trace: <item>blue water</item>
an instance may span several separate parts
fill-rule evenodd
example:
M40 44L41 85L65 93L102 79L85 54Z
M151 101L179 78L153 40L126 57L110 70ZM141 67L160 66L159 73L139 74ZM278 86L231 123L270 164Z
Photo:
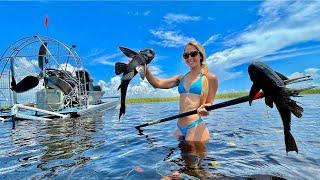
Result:
M177 173L181 178L188 179L196 177L201 178L210 178L227 177L231 178L273 176L291 179L313 179L320 174L320 95L308 95L297 99L302 105L305 111L301 120L293 116L291 130L299 149L299 154L292 152L286 154L281 120L275 108L271 109L265 106L262 100L255 101L251 107L246 103L213 111L204 119L210 131L211 139L205 146L186 145L176 140L171 134L176 127L176 121L171 121L153 126L144 128L141 135L134 126L153 120L176 114L178 110L178 102L155 103L127 105L127 111L124 118L119 122L118 117L118 109L109 111L102 117L97 117L82 119L75 119L44 121L16 121L14 130L12 122L0 123L0 179L40 179L44 178L65 179L157 179ZM198 164L194 169L191 163ZM217 99L216 103L224 100Z

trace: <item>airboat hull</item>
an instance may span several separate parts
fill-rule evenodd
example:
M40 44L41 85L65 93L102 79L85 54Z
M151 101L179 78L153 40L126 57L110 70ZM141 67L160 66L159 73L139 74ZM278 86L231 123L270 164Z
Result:
M34 107L26 106L22 104L17 104L13 106L9 111L9 109L4 111L4 109L0 114L0 121L4 121L21 120L49 120L59 118L65 119L66 118L90 117L101 115L106 112L110 110L114 109L118 106L119 102L119 98L113 98L109 100L109 101L94 105L88 105L88 107L82 109L76 108L66 108L62 110L58 111L50 111Z
M67 109L60 111L61 114L70 114L70 117L88 117L100 115L106 112L107 111L114 109L118 106L119 102L119 100L113 100L109 102L104 102L100 104L93 105L89 105L87 108L79 110L77 108L73 108Z

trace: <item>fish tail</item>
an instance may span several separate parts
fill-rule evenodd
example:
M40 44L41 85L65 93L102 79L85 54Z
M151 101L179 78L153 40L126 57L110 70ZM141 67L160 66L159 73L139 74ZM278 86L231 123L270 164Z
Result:
M121 117L121 116L125 114L125 108L126 110L125 106L125 102L122 102L122 99L121 102L121 103L119 115L119 121Z
M286 148L286 152L292 151L296 151L296 153L298 153L298 149L294 138L289 130L284 130L285 142Z
M124 113L125 115L125 102L127 89L129 82L127 81L122 81L122 82L119 87L118 89L121 89L121 103L119 115L119 121L121 117Z

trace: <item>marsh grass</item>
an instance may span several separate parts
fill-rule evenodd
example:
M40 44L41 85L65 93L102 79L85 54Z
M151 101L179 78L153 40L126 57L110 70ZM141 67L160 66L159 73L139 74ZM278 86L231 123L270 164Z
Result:
M311 89L303 92L300 94L320 94L320 88L316 88L318 89Z
M127 99L126 103L130 104L141 103L161 102L179 101L179 97L158 97L156 98L133 98ZM221 99L236 98L246 96L250 93L248 92L234 92L230 93L224 93L218 94L216 95L216 99ZM310 90L305 91L301 94L320 94L320 89L312 89Z
M162 97L158 97L156 98L133 98L127 99L126 103L131 104L138 103L142 103L159 102L163 102L178 101L179 99L179 97L166 97L160 98ZM216 99L236 98L248 95L248 93L246 92L241 92L237 93L227 93L217 94Z
M137 103L143 103L158 102L163 102L178 101L179 98L177 97L167 97L163 98L133 98L127 99L126 103L132 104Z

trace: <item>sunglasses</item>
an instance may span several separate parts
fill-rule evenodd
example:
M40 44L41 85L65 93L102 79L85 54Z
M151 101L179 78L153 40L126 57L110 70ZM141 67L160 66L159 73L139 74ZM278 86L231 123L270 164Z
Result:
M198 55L199 51L192 51L188 53L183 53L183 57L184 59L188 59L190 54L191 57L196 57Z

